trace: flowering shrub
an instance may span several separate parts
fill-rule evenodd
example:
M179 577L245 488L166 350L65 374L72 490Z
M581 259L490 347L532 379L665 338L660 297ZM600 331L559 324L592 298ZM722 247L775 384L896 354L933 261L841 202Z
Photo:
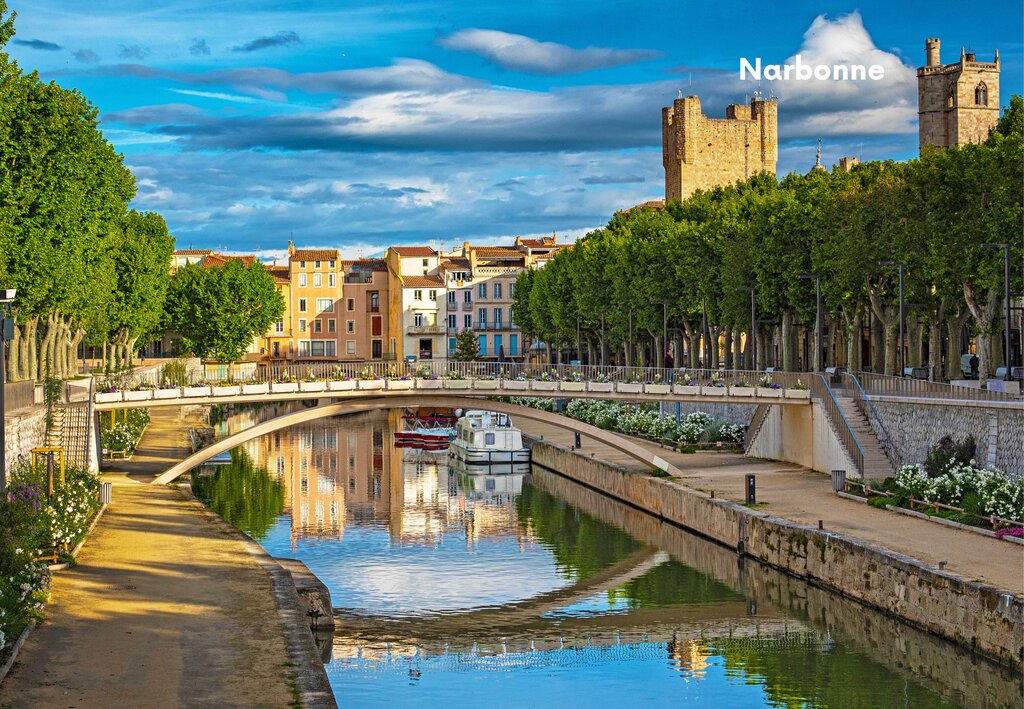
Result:
M0 649L16 639L26 625L40 618L47 596L50 577L46 562L38 560L44 549L55 548L65 550L83 537L88 524L98 507L97 493L99 481L88 472L76 467L68 467L64 482L48 500L45 473L42 469L35 470L22 461L11 472L8 494L0 498Z
M350 375L346 372L341 369L341 367L336 366L332 372L331 379L335 381L347 381L351 379Z
M941 475L930 477L922 465L903 466L896 474L894 483L895 493L902 493L927 502L934 502L966 509L972 512L1018 521L1024 520L1024 480L1011 480L1001 472L980 467L973 460L966 463L952 462Z
M370 367L365 367L359 375L359 379L367 381L378 380L381 378L380 375L373 371Z
M646 435L690 442L742 442L744 430L742 426L715 419L705 412L694 412L684 417L677 426L674 417L661 415L655 407L648 405L633 405L607 401L573 400L566 407L566 415L607 430L614 430L633 435Z
M150 420L150 415L148 409L129 409L124 420L118 421L112 425L106 418L101 418L101 442L104 450L114 451L129 454L134 451L144 431Z

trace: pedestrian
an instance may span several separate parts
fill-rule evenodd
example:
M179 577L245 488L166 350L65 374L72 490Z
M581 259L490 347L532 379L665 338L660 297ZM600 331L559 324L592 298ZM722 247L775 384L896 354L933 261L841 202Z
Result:
M971 374L971 379L979 379L979 374L980 360L976 354L972 354L969 363Z

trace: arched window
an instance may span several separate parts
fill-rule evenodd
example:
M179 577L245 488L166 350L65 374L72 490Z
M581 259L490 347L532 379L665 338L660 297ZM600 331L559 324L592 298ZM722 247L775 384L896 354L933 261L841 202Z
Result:
M976 105L987 105L988 101L987 92L987 87L984 82L980 82L976 88L975 93L975 101Z
M955 106L956 90L955 84L950 90L949 94L947 98L947 108L952 108Z

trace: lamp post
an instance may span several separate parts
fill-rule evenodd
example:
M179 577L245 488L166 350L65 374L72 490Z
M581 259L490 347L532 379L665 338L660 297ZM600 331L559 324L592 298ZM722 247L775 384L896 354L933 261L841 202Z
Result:
M899 279L899 367L898 376L904 376L905 364L904 341L905 314L904 293L904 277L905 273L903 261L879 261L879 265L898 267Z
M634 355L633 344L633 310L632 306L629 310L629 321L628 344L629 350L627 354L627 366L633 366L633 359Z
M5 425L6 421L5 410L6 358L6 343L7 317L10 305L16 296L16 289L0 289L0 424L0 474L0 494L4 494L7 487L5 435Z
M581 316L577 315L576 320L576 349L577 359L582 365L581 344L581 340L580 317Z
M1007 382L1012 380L1012 368L1010 345L1011 340L1010 335L1011 318L1010 313L1011 308L1010 299L1010 244L1004 244L986 243L981 245L981 249L1001 249L1004 253L1004 341L1005 373L1004 378Z
M668 339L668 324L667 311L668 303L665 301L656 301L655 304L660 304L663 308L663 348L665 352L665 356L666 358L669 350Z
M708 327L706 301L706 296L702 295L702 321L700 342L701 346L702 368L709 367L708 360L709 362L708 353L709 344L707 341L709 332Z
M802 280L814 280L816 291L816 317L815 324L816 338L816 354L814 360L814 365L817 371L824 371L823 340L823 332L821 300L821 276L817 274L807 274L797 277Z
M756 331L757 322L756 313L756 287L750 287L748 288L736 288L737 292L749 292L751 301L751 319L750 338L751 364L750 371L756 371L757 367L757 354Z
M602 311L601 318L601 343L600 362L602 366L607 366L606 355L605 325L605 316Z

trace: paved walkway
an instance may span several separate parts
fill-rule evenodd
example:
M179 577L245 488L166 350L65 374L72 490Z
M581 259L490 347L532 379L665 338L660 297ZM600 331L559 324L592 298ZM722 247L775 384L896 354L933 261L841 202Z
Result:
M281 620L277 612L270 580L237 537L227 535L195 504L173 488L146 485L139 481L167 467L167 458L185 456L178 410L155 412L143 446L132 463L119 463L120 470L104 477L114 483L113 501L79 555L79 565L55 575L45 622L33 630L10 674L0 687L0 707L287 707L295 698Z
M677 453L637 439L631 439L650 448L684 472L678 481L687 486L706 491L714 490L717 496L739 502L745 501L745 475L756 474L758 509L770 514L801 523L815 525L822 519L826 529L850 535L937 566L939 561L947 561L947 570L971 580L984 581L1016 594L1024 596L1024 546L871 507L865 504L839 497L832 492L830 476L795 465L747 458L740 454L711 452L690 454ZM582 452L636 470L646 469L642 464L602 443L583 437ZM520 418L515 421L525 432L568 446L573 444L572 432Z

